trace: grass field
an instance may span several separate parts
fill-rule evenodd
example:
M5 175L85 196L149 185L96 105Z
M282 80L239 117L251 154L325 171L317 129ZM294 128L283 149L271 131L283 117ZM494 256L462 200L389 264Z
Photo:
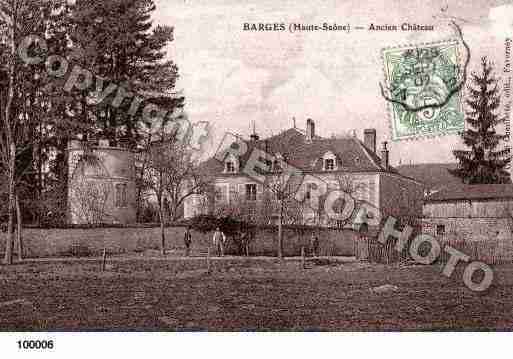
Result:
M176 260L128 259L111 263L106 272L100 272L98 263L88 262L32 263L8 267L0 266L0 330L7 331L39 330L44 331L92 330L119 331L146 330L171 331L186 331L207 330L212 331L325 330L348 331L373 330L510 330L513 326L513 265L496 266L494 285L485 293L477 294L465 288L461 279L461 268L449 279L440 275L440 266L417 266L403 267L327 261L309 262L305 271L296 260L281 264L272 259L228 259L212 262L212 274L207 274L204 259ZM378 294L369 289L389 283L398 287L397 291Z

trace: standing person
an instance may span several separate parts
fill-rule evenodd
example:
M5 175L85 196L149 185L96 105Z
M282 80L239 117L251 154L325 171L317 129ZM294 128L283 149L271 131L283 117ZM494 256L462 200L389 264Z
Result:
M249 248L250 236L248 232L242 232L241 237L241 242L243 251L245 256L249 256Z
M190 248L192 241L191 227L189 226L187 226L184 236L184 243L186 248L186 252L185 253L187 257L190 256Z
M224 244L225 246L226 237L224 233L220 230L220 227L217 227L214 233L213 238L213 244L218 256L224 256Z
M317 257L318 255L319 240L318 236L314 233L312 233L311 241L310 245L311 251L313 257Z

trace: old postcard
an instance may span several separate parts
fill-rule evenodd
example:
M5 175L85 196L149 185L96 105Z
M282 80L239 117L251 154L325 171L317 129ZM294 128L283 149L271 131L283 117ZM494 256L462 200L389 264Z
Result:
M162 0L0 0L0 330L13 353L55 352L64 347L69 332L111 332L159 333L233 332L356 332L511 331L513 327L513 195L511 149L513 2L496 0L438 1Z

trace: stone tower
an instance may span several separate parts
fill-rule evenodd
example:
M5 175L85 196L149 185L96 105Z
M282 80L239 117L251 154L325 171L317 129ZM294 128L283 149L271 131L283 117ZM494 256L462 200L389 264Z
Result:
M135 172L135 154L125 148L109 146L108 141L102 140L96 146L87 146L83 141L73 140L68 143L68 223L73 224L127 224L136 222L136 195Z

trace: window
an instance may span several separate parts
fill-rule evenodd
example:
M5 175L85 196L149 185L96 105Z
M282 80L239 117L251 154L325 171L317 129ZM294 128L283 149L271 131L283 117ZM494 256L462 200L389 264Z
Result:
M323 170L326 171L333 171L337 170L337 156L331 151L329 151L324 154L322 158Z
M273 168L271 169L275 172L281 172L286 165L286 160L285 156L280 153L277 153L275 156L273 163Z
M439 225L441 224L437 225L436 230L436 234L439 235L444 235L445 233L445 225Z
M216 185L215 190L215 201L217 202L224 203L228 202L228 186L224 184L220 185Z
M328 171L333 171L335 168L335 163L334 159L330 158L326 159L325 160L325 170Z
M127 184L117 184L115 187L116 191L115 196L115 204L117 208L121 208L128 207L127 196Z
M313 191L316 187L314 183L309 183L306 185L306 189L305 198L306 200L310 200L312 197L312 189Z
M225 163L225 172L228 173L235 173L235 163L232 161L228 161L226 162Z
M273 171L278 172L280 171L280 162L278 160L274 160L273 165Z
M255 184L247 184L245 185L246 193L246 200L249 201L255 201L257 198L257 185Z

